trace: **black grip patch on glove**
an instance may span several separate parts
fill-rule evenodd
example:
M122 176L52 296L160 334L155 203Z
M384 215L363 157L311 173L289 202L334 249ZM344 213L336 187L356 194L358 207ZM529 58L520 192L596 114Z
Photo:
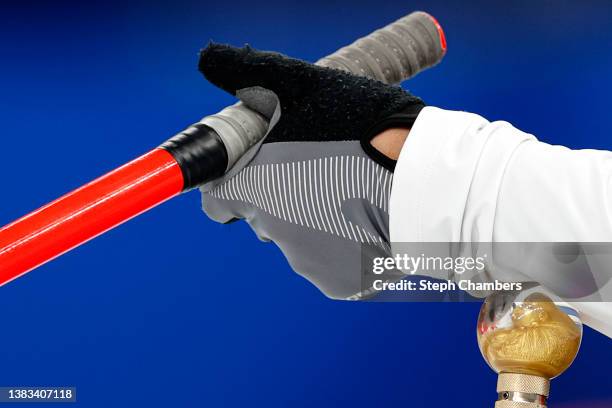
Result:
M421 109L425 106L423 101L400 88L331 68L321 67L277 53L256 50L248 46L238 48L227 45L211 43L200 54L199 69L211 83L234 95L241 89L257 86L272 90L278 97L281 104L281 119L267 137L264 143L303 141L337 141L360 140L366 151L372 158L387 168L393 169L395 162L366 147L374 135L372 129L380 131L399 123L405 127L410 127Z

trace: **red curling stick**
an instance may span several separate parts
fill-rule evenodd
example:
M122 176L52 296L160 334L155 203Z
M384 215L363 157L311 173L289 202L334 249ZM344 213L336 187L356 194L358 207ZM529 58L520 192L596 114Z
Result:
M239 103L214 115L209 116L170 139L163 145L52 202L0 229L0 286L5 284L93 238L181 193L224 174L247 149L257 143L264 135L267 125L265 119ZM436 20L427 13L415 12L365 37L321 60L316 64L367 76L388 83L398 83L439 62L446 52L446 43L442 29Z

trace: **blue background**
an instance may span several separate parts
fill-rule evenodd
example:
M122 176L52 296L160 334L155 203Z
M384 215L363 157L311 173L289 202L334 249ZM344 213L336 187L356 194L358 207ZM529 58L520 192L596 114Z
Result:
M402 304L350 303L327 300L314 287L290 271L277 247L259 242L245 224L216 225L200 213L198 193L192 192L165 204L0 289L0 385L75 385L81 406L332 407L340 406L429 407L436 406L489 407L495 398L495 376L481 359L474 336L478 304ZM407 2L314 0L309 2L181 1L165 2L22 2L21 6L4 4L0 17L0 131L2 135L0 225L5 223L148 150L188 124L231 103L232 99L205 82L196 70L197 52L209 39L276 50L312 61L417 8L432 12L444 26L450 48L444 63L404 85L433 105L477 112L490 119L504 119L548 142L577 147L612 149L609 94L612 90L612 8L607 2L515 2L511 3L419 1ZM587 328L580 356L570 370L552 384L555 407L567 402L612 400L611 340Z

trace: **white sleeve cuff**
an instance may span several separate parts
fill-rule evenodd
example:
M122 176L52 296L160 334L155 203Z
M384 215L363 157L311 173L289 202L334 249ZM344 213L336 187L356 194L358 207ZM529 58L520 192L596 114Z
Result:
M496 202L505 167L516 147L521 143L535 138L516 129L506 122L490 122L476 114L426 107L420 113L403 147L395 170L390 201L390 237L392 242L491 242Z

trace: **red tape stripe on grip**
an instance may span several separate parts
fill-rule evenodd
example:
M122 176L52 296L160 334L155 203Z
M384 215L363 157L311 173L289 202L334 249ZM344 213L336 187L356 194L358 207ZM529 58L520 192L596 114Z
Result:
M24 217L0 229L0 286L46 262L180 193L183 186L183 177L179 166L171 154L161 149L155 149L31 213Z
M436 18L428 14L429 18L430 17L437 29L443 54L445 54L447 50L447 44L445 35L443 30Z

